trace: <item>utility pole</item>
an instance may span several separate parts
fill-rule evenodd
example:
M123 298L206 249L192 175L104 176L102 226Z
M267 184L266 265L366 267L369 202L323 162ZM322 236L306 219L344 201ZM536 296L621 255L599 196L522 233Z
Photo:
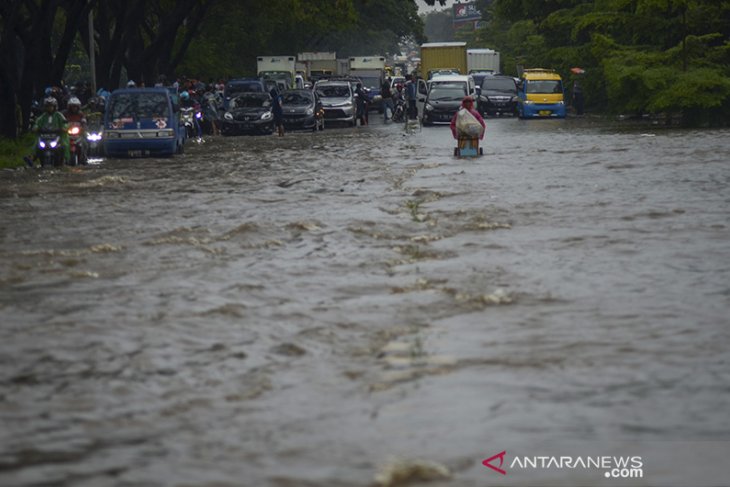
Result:
M89 10L88 21L89 28L88 32L89 38L89 55L91 75L91 89L93 94L95 95L97 90L96 85L95 60L95 46L94 35L93 12L93 8Z

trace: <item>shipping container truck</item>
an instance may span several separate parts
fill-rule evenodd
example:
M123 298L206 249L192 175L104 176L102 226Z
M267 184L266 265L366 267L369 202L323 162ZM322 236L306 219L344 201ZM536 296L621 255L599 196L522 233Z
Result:
M362 82L363 87L367 89L369 105L371 109L376 108L382 112L382 104L381 89L385 76L385 69L386 61L384 56L373 55L371 56L349 57L349 66L350 76L358 77Z
M275 81L280 90L295 87L296 63L295 56L288 56L257 56L257 74L259 78Z
M336 75L338 67L337 60L335 52L305 52L297 54L297 60L306 66L306 76L309 81L314 82L323 78L329 78Z
M467 64L468 74L483 72L500 73L500 53L494 50L488 49L467 49Z
M431 79L434 75L443 74L467 74L467 51L465 42L447 42L443 43L429 43L421 45L421 51L420 76L426 79Z

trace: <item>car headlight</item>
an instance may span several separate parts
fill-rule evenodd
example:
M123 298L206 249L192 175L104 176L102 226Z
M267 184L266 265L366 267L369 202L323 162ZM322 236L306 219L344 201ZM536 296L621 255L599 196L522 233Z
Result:
M46 143L43 141L39 141L39 146L42 150L43 149L46 147Z
M97 133L92 132L88 133L87 134L87 138L89 141L96 142L100 141L102 138L102 137L101 133Z
M266 112L262 114L261 117L262 120L267 120L271 119L273 115L272 114L271 112Z
M50 142L50 147L52 148L56 148L58 144L58 140L54 140Z
M426 104L425 106L425 110L427 111L431 111L435 109L434 108L431 104Z
M306 110L306 115L308 116L312 116L314 114L314 110L311 108L310 108Z
M534 101L530 100L525 100L523 103L527 105L530 105L535 103Z
M229 121L233 121L234 118L232 114L233 113L227 112L224 115L224 119Z

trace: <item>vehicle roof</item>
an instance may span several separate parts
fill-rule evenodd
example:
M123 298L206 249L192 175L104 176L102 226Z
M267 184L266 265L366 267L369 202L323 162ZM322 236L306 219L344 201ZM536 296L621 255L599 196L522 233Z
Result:
M123 88L117 89L112 92L112 95L116 94L135 93L162 93L168 95L171 93L166 88L162 87L152 87L148 88Z
M346 80L333 80L329 79L327 80L321 80L316 82L314 86L319 86L327 84L332 85L345 85L349 86L351 81L356 81L360 81L358 80L352 80L350 81Z
M457 47L466 46L466 42L442 42L438 43L426 43L421 45L421 48L426 47Z
M470 78L474 78L470 75L442 75L435 78L429 80L429 83L439 82L451 82L460 81L467 82Z
M264 84L262 80L258 78L236 78L238 79L233 79L229 80L226 84L247 83L255 82Z
M532 80L562 80L559 74L553 70L537 68L535 69L525 69L521 77L525 79Z

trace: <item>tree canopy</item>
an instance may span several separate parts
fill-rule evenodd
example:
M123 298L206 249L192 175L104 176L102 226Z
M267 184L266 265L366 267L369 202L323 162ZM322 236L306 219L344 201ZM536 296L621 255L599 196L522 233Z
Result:
M489 20L486 26L472 33L469 44L500 50L505 73L517 75L517 66L554 68L570 79L570 68L577 67L584 69L586 74L579 75L588 101L594 108L611 112L637 114L648 113L679 114L688 123L730 122L730 2L708 0L480 0L482 11Z
M414 0L266 0L75 0L13 0L0 2L0 88L9 102L0 104L0 135L14 137L18 132L17 113L19 108L23 119L27 121L32 99L41 95L45 87L61 84L68 59L75 45L82 45L88 55L94 49L95 59L95 78L99 85L110 89L117 88L124 75L151 86L161 74L169 76L186 73L200 78L225 76L253 72L257 54L294 54L306 50L336 51L343 56L394 53L403 39L410 38L420 42L423 38L423 26ZM93 18L93 42L89 42L89 12ZM444 4L446 0L424 0L428 4Z

